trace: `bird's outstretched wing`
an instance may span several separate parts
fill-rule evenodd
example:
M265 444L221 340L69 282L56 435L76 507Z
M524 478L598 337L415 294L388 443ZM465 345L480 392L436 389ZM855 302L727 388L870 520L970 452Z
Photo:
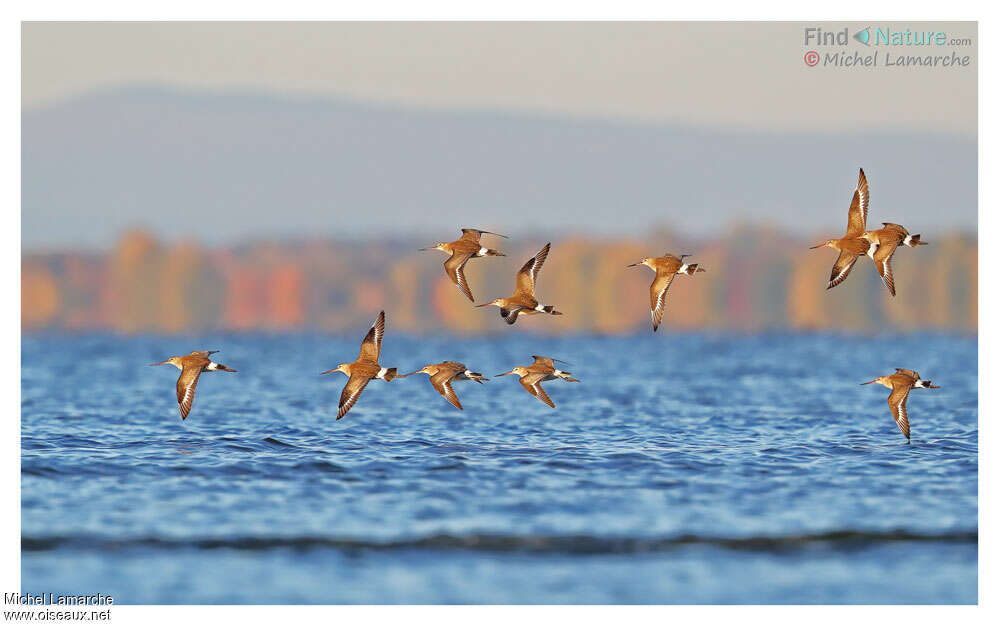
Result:
M827 289L831 289L841 283L847 278L859 255L855 252L842 250L833 267Z
M555 359L548 357L533 355L534 362L533 365L539 365L544 366L550 368L554 370L554 365Z
M339 403L337 420L341 419L351 408L358 400L362 392L370 380L367 376L352 375L347 382L342 392Z
M874 253L874 260L875 266L885 286L893 297L896 295L891 263L893 255L897 248L899 241L896 239L886 243L882 243Z
M515 323L518 317L520 311L522 307L516 307L511 309L501 308L500 313L501 317L505 320L508 325L511 325Z
M472 252L461 252L455 251L444 263L444 267L448 275L451 279L466 296L469 300L474 302L473 296L464 274L464 266L472 255Z
M661 323L665 309L665 300L667 292L676 274L675 272L667 273L658 273L650 287L650 300L651 314L654 333Z
M385 322L385 312L381 311L362 342L359 355L359 360L377 363L379 359L382 340L384 334Z
M192 407L196 389L203 366L204 365L200 363L185 365L178 379L176 388L179 407L182 420L186 418L190 412Z
M913 384L902 384L896 383L888 399L888 403L893 416L902 433L909 439L910 437L910 427L906 408L907 398Z
M904 239L905 236L909 235L909 233L905 227L899 224L886 222L882 222L882 224L885 228L893 230L897 232L901 235L900 239Z
M869 191L866 177L861 167L859 174L857 187L856 187L848 214L848 222L846 234L847 237L860 237L865 231L868 212L869 200Z
M568 362L560 359L555 358L536 355L531 355L534 360L533 365L540 365L555 369L554 365L556 362L570 365L572 364Z
M490 234L504 238L508 238L504 235L479 229L467 228L461 228L462 235L461 239L478 243L482 234Z
M516 279L516 291L533 297L535 289L538 274L544 263L551 247L550 241L532 258L525 263L518 273Z
M197 357L206 358L206 359L212 354L219 352L219 350L197 350L192 352L188 355Z
M458 409L464 410L457 396L452 387L451 382L455 375L454 371L449 368L441 371L430 377L431 384L447 401Z
M527 391L550 407L555 409L555 405L546 392L541 386L541 382L546 374L536 373L538 374L530 374L521 378L520 382Z

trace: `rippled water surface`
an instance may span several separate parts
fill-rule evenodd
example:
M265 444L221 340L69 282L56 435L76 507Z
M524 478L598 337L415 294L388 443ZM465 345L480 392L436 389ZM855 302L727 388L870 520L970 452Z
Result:
M432 389L426 376L372 383L345 419L334 421L344 377L316 374L355 357L363 330L346 337L315 335L218 335L195 337L25 335L22 347L22 591L112 594L118 603L970 603L977 602L977 338L917 335L866 337L784 334L545 338L509 333L493 338L412 338L393 334L390 319L381 364L406 371L451 358L492 376L541 353L567 360L582 383L545 382L556 410L527 395L513 376L454 385L466 409L458 412ZM215 358L240 372L203 374L190 418L180 421L174 391L177 369L145 365L196 348L221 348ZM912 391L908 405L914 440L908 446L888 413L887 388L858 385L896 367L914 367L942 389Z

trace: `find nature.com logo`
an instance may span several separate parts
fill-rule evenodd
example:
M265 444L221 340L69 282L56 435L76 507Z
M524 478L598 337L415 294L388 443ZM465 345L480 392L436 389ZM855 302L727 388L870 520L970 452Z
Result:
M972 62L969 55L959 55L955 49L948 54L939 54L941 47L959 47L972 45L972 39L949 37L945 32L936 30L916 31L910 29L900 30L868 26L853 33L851 38L868 48L883 46L888 47L921 47L922 54L894 54L889 50L884 50L884 56L880 57L881 50L875 50L867 55L855 50L851 53L845 49L822 53L812 48L804 53L804 64L809 67L817 66L854 67L894 66L903 67L966 67ZM846 47L850 43L851 35L848 27L838 30L825 30L819 27L805 27L804 32L804 45L809 48L820 47Z

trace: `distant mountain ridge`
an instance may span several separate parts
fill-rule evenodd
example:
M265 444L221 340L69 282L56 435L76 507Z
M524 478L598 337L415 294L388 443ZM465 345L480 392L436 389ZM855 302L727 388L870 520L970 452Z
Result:
M445 239L460 225L494 227L511 236L530 232L640 235L656 225L695 235L711 234L733 222L770 222L799 235L842 230L858 167L864 167L871 182L871 222L898 221L914 231L977 231L977 139L963 135L884 132L783 134L507 112L430 110L316 97L292 97L256 92L194 91L145 86L105 90L22 113L22 243L25 248L107 248L128 227L141 226L168 238L191 237L212 244L301 235L372 238L419 234Z

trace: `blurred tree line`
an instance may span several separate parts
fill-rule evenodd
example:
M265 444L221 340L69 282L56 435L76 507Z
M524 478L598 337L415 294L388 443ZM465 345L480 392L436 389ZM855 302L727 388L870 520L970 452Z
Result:
M109 253L29 253L22 255L22 328L175 333L210 329L286 331L309 328L332 332L365 327L378 309L386 308L393 330L412 333L452 331L473 334L506 331L494 309L474 309L442 272L443 253L417 252L427 241L350 242L319 240L259 243L228 248L206 248L188 241L168 245L141 231L126 232ZM708 272L692 277L678 276L669 292L664 330L724 330L757 331L772 329L905 330L920 328L977 331L977 238L957 233L939 236L923 233L931 245L917 249L899 248L893 261L898 297L889 297L869 260L860 258L849 279L828 293L825 288L835 254L829 250L809 250L810 241L791 238L773 228L739 225L715 240L691 240L666 232L651 233L646 240L578 238L556 240L539 280L538 293L544 302L557 305L567 315L551 318L527 318L517 325L530 332L619 334L648 329L650 269L624 266L666 252L687 253ZM546 241L504 240L499 246L509 257L470 260L465 272L478 304L512 292L514 272Z

